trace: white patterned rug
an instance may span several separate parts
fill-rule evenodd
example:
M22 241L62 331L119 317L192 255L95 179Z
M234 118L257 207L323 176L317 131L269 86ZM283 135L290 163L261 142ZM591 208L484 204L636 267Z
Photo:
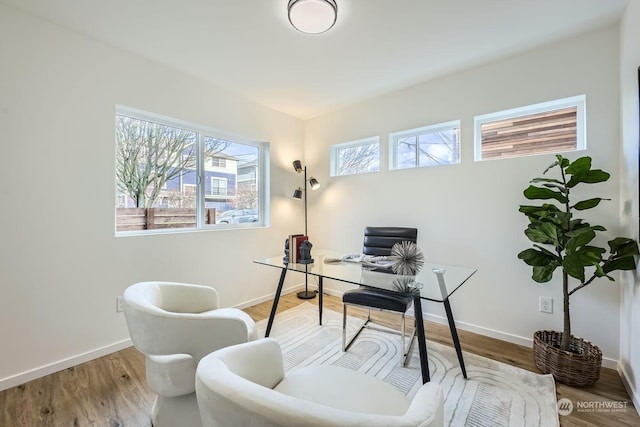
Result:
M444 409L446 426L530 426L553 427L559 425L556 403L555 384L552 375L541 375L473 354L464 352L468 380L463 379L454 348L428 341L428 353L431 380L439 383L443 389L445 400ZM405 369L399 364L400 336L369 329L364 329L346 353L341 352L342 314L324 308L322 326L318 326L318 307L309 303L304 303L277 315L270 335L281 344L287 371L312 364L334 364L370 374L392 384L411 398L421 384L421 375L417 341L412 348L411 359ZM347 322L352 332L363 321L353 318ZM266 327L266 320L257 323L263 337Z

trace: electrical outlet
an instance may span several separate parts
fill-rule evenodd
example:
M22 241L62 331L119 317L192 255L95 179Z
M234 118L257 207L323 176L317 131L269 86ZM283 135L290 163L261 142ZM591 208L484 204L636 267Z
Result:
M552 314L553 312L553 299L549 297L542 297L542 295L539 299L539 310L540 312Z
M121 296L116 298L116 312L122 312L124 308L124 304L123 297L122 298Z

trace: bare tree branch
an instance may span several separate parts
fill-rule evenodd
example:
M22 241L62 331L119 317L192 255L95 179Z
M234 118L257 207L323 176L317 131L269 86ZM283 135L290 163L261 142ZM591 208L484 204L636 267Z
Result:
M131 198L138 207L152 207L160 195L166 183L190 170L196 170L197 152L197 136L196 132L150 122L119 115L116 118L116 181L119 190ZM216 139L208 138L204 148L205 156L213 156L222 151L228 146L229 142Z
M338 167L339 165L338 175L344 175L368 172L372 171L379 161L379 146L376 144L366 144L368 145L363 145L344 148L339 151L339 156Z

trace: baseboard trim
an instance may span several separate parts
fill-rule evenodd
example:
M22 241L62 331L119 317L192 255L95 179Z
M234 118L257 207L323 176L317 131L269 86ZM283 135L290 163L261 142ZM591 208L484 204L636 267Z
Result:
M275 297L275 291L274 293L268 294L258 298L250 300L240 304L233 306L236 308L242 309L253 306L266 301L273 300ZM281 295L284 295L304 289L304 283L299 284L287 287L283 287Z
M622 363L620 363L617 370L623 383L623 384L627 391L635 408L640 416L640 396L637 390L633 387L633 383L629 379L631 376L627 371Z
M457 321L456 319L456 326L458 329L497 339L530 348L533 348L533 338L524 337L488 328L465 322ZM619 364L617 360L603 356L602 361L602 366L606 368L617 369ZM448 325L446 317L425 314L425 319L438 323Z
M0 392L25 383L78 365L110 354L132 346L133 345L130 339L126 339L97 349L74 356L24 372L8 377L0 379Z
M476 325L469 323L456 320L456 327L459 329L508 342L531 348L533 347L533 338L528 338ZM434 315L428 313L424 313L423 318L432 322L441 324L448 325L446 317ZM617 360L603 356L602 362L602 366L611 369L618 369L619 364ZM323 289L324 293L341 298L343 292L329 289ZM413 306L407 313L412 316L414 315Z

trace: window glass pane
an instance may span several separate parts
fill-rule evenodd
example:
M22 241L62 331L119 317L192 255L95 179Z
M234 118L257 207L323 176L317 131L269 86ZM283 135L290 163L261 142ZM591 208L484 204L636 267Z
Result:
M206 210L215 209L216 215L216 223L233 224L259 221L258 170L259 151L258 147L233 142L211 137L204 137L204 144L205 149L204 158L204 165L205 181L209 187L204 189L205 199L205 216Z
M379 171L379 142L366 144L341 147L337 149L337 175L347 175Z
M540 103L498 112L481 115L474 118L475 126L475 160L481 160L518 157L541 154L558 153L586 149L585 120L586 95L580 95L572 97Z
M570 108L523 116L485 123L481 124L482 150L482 158L486 159L502 157L517 157L535 154L554 153L577 150L577 107Z
M187 194L182 191L184 183L195 185L196 179L197 149L197 133L193 131L129 117L116 115L116 185L117 189L116 202L119 209L117 220L117 231L127 231L145 229L163 229L196 227L196 201L193 194Z
M460 159L459 146L459 122L455 121L412 130L397 132L390 135L390 169L402 169L433 166L459 163Z
M419 136L420 161L419 164L420 167L441 165L446 164L454 164L459 162L459 157L458 128L428 133L424 133Z
M266 225L266 216L262 211L269 202L260 192L269 193L260 177L268 171L268 143L242 143L212 136L215 132L198 126L129 109L119 106L115 119L116 137L116 233L135 234L174 229L215 227L219 224L257 223L249 226Z
M397 140L397 168L402 169L408 168L412 168L416 167L417 161L417 136L410 136L409 137L399 138Z

